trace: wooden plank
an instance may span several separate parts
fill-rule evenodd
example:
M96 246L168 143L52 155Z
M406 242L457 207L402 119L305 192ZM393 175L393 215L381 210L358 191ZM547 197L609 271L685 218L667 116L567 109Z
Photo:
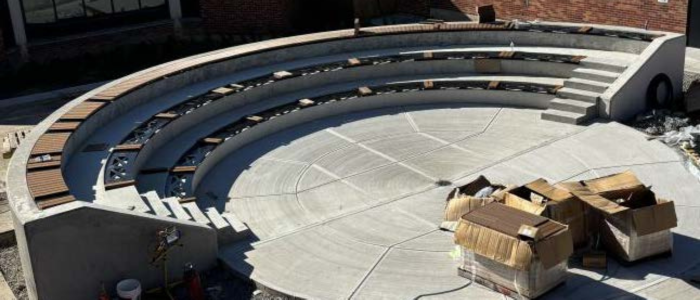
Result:
M220 138L206 138L202 140L203 143L210 144L218 145L222 143L223 143L224 139Z
M368 96L373 94L373 91L368 87L360 87L358 90L358 94L361 96Z
M27 164L27 170L31 171L36 170L50 168L59 167L61 166L61 162L62 161L59 160L55 161L51 161L35 163Z
M171 171L171 172L176 173L193 173L196 171L197 167L198 166L175 166Z
M64 193L69 191L66 185L60 168L52 168L50 169L45 169L33 171L27 173L27 184L31 193L34 198L38 198L48 196Z
M300 107L306 107L314 105L316 103L313 100L309 99L302 99L298 101Z
M114 148L114 152L125 151L137 151L141 150L142 146L142 144L120 144L122 145L118 145Z
M107 104L103 102L97 102L85 101L73 108L63 115L60 119L63 120L76 121L80 121L84 120L88 118L104 106Z
M179 116L179 115L172 113L159 113L154 116L155 118L166 119L172 120L178 118Z
M50 126L48 130L49 132L68 131L74 131L80 126L81 122L56 122Z
M36 203L40 210L41 209L45 209L72 202L76 200L73 195L67 194L65 195L61 195L52 197L48 197L40 200L36 200Z
M61 132L57 133L47 133L43 135L38 139L33 148L31 154L33 156L45 154L54 154L61 153L64 147L67 140L71 134L70 132Z
M193 202L196 202L197 197L187 197L185 198L179 199L179 201L181 204Z
M225 96L233 93L235 90L231 88L224 87L220 87L220 88L215 89L211 91L211 92L223 95Z
M125 180L123 181L119 181L108 183L105 184L105 190L108 190L120 188L129 186L137 184L135 180Z

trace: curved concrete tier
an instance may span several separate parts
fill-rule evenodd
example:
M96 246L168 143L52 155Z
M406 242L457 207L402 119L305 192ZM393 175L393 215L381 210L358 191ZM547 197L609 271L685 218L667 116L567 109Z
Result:
M438 230L444 211L444 198L454 186L463 184L482 174L494 182L523 184L542 177L553 182L586 179L631 169L662 197L676 201L680 225L675 230L673 256L631 266L623 266L612 260L606 274L570 265L571 275L566 284L546 295L543 299L624 299L645 295L664 300L664 293L683 280L684 274L700 262L695 254L700 248L697 223L699 182L684 169L680 156L657 141L648 141L643 134L617 123L600 123L585 127L540 121L539 110L474 106L412 106L351 114L338 118L320 120L273 135L240 149L216 166L195 192L202 203L234 213L248 225L253 235L251 239L226 246L220 251L220 258L234 270L274 291L309 299L411 299L430 296L448 299L503 299L501 295L456 275L457 261L450 254L454 249L452 235ZM700 292L687 287L684 297L699 297ZM437 186L437 180L451 181L452 186Z
M618 27L547 23L430 23L335 31L273 40L210 52L160 65L111 82L72 101L39 124L15 153L8 172L8 192L31 299L91 299L97 296L55 274L66 271L86 280L86 285L112 284L131 271L143 278L145 288L158 285L161 271L141 262L153 244L154 229L175 226L183 232L186 251L174 255L173 262L197 261L203 270L216 263L218 248L250 237L259 239L254 248L297 233L353 258L353 266L329 256L330 266L347 267L350 273L339 273L342 283L322 293L261 273L253 273L253 278L282 292L324 298L348 297L373 298L369 283L385 286L366 266L382 274L377 255L397 266L427 245L435 256L427 260L415 260L415 277L425 266L441 260L440 235L427 228L431 220L418 224L402 223L420 211L380 221L362 238L363 227L341 222L342 215L369 207L384 207L386 202L429 193L437 180L457 180L486 166L499 167L501 161L557 139L573 140L575 131L633 135L614 125L574 126L597 118L617 120L628 118L647 106L647 89L660 78L671 83L671 95L680 96L683 62L683 35ZM373 129L351 120L346 114L375 109L439 103L475 105L467 109L404 112L373 118ZM235 178L223 166L246 163L239 155L262 144L275 157L261 156L248 171ZM300 136L288 145L268 143L296 125ZM227 248L224 257L228 263L251 243L243 242ZM334 226L311 227L335 220L348 231L329 239ZM603 155L610 148L600 152L600 161L611 157L609 168L629 158ZM328 195L348 196L341 203L324 201ZM347 124L326 131L324 123L341 121ZM399 224L395 237L383 236L392 224ZM652 150L649 159L666 158L667 152ZM575 165L567 166L585 173L597 167ZM223 201L229 193L220 189L232 188L236 201ZM119 244L128 245L125 252L108 251ZM494 139L506 143L495 149L487 147ZM318 275L313 269L297 270L312 277ZM311 266L324 255L308 257ZM441 284L457 280L446 274ZM389 184L372 178L395 178ZM79 247L84 255L76 258L75 247ZM403 242L418 231L422 236ZM93 265L98 259L107 271ZM321 125L321 134L309 131ZM265 188L255 182L270 181ZM425 212L441 209L424 206ZM251 251L251 260L262 251ZM499 121L504 117L518 124ZM124 223L123 232L114 222Z

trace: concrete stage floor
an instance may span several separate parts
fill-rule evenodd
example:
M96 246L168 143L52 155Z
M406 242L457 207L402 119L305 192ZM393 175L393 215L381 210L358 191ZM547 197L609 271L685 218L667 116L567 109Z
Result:
M209 174L198 191L200 201L207 198L220 209L235 212L253 231L256 240L239 242L222 249L221 259L233 269L272 289L295 296L317 299L501 299L500 295L456 275L457 260L450 254L455 248L450 234L437 230L441 220L446 196L451 187L439 187L436 182L443 179L460 186L482 173L494 182L522 184L541 177L553 182L590 178L631 169L662 197L676 201L679 226L675 231L673 256L625 267L612 260L607 270L584 270L572 259L568 282L546 295L545 299L700 299L700 290L684 279L699 273L700 252L700 183L684 169L680 155L658 142L646 140L644 135L618 123L598 123L587 126L574 126L540 120L540 110L490 107L425 106L380 110L317 121L268 137L234 153Z

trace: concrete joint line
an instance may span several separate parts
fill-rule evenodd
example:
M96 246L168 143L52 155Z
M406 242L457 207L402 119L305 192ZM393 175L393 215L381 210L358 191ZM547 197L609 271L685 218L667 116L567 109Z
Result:
M412 117L409 112L405 111L405 108L404 111L404 116L416 133L418 133L420 132L420 128L418 126L415 122L415 121Z
M434 232L439 229L434 229L427 232L419 234L415 236L399 242L393 244L387 247L386 249L375 262L372 266L363 277L358 285L353 290L350 295L347 299L352 299L358 291L362 288L369 277L377 267L384 259L394 248L394 247L403 243L411 241L427 235Z

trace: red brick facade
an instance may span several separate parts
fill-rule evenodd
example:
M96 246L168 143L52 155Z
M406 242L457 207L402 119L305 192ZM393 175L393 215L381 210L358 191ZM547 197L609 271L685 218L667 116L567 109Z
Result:
M642 28L648 23L649 30L661 30L685 33L686 29L688 0L669 0L667 4L660 3L656 0L516 0L433 0L433 8L456 10L469 14L475 14L475 6L493 4L498 18L529 20L540 19L546 21L563 21L583 23L592 23L627 26ZM529 2L528 6L524 5Z
M292 21L296 13L296 0L200 0L201 10L201 15L206 29L213 33L236 34L247 34L288 33L292 31Z

